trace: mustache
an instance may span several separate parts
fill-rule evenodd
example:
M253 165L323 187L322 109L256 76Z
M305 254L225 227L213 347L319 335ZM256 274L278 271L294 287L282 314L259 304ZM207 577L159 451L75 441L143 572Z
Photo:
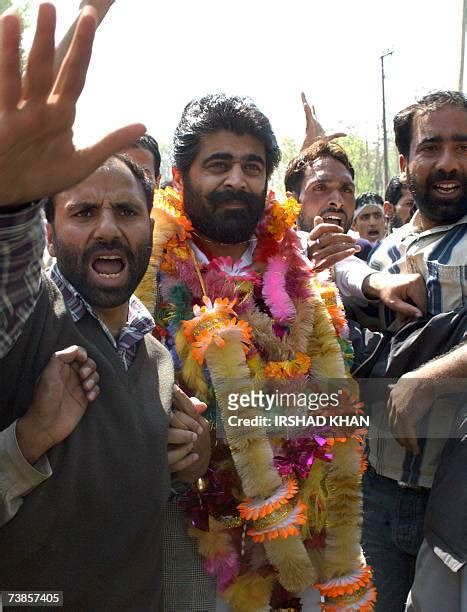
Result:
M108 242L97 242L89 246L83 253L83 260L90 260L96 253L104 251L119 251L123 253L126 257L128 261L134 260L134 255L130 248L118 239L113 240Z
M319 216L323 217L322 216L328 213L330 214L334 214L339 213L343 216L345 220L348 220L348 217L346 213L343 209L337 210L335 209L337 208L330 207L320 211Z
M428 177L428 182L431 184L436 183L442 181L447 181L449 180L454 181L458 181L464 184L465 180L465 174L460 172L457 170L453 170L449 172L442 169L438 169L431 172Z
M206 197L209 203L215 206L225 203L234 202L232 201L243 203L249 206L253 206L263 202L263 198L257 195L240 190L225 190L213 192Z

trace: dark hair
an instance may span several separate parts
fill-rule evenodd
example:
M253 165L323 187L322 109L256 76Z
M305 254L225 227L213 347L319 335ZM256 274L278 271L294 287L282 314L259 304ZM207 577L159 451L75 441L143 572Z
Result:
M312 165L315 160L324 157L330 157L343 164L350 174L353 181L355 174L353 167L346 153L342 147L336 143L323 140L318 140L301 152L294 158L288 164L285 176L285 189L298 195L300 191L306 168Z
M124 163L129 169L138 183L140 184L144 192L148 210L151 211L153 204L154 187L152 181L149 180L141 167L135 163L125 154L115 154L110 158L115 157ZM43 207L46 219L49 223L53 223L55 214L53 197L47 197L44 201Z
M154 172L156 179L160 174L161 156L158 144L156 140L149 134L145 134L136 141L135 146L136 147L148 150L153 156L154 160Z
M357 210L361 207L369 204L373 204L383 206L384 202L381 196L374 192L364 192L366 193L359 194L356 198L356 203L355 210Z
M173 159L175 167L186 175L199 151L201 137L224 130L240 135L247 134L257 138L265 147L267 177L269 178L273 171L277 166L281 158L280 150L268 119L249 98L222 94L210 94L201 98L190 101L183 111L181 119L175 131L173 146Z
M385 200L389 202L395 206L402 196L403 195L402 190L407 188L407 185L403 183L398 176L394 176L389 180L385 193Z
M413 119L417 113L422 114L428 112L432 112L448 105L467 110L467 97L462 93L458 91L442 91L442 90L426 95L415 103L400 111L394 118L394 128L396 144L400 154L408 159L412 135Z

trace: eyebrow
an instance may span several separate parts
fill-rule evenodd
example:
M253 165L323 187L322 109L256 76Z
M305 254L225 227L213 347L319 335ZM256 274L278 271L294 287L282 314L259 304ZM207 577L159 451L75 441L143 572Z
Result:
M334 181L338 181L342 183L342 185L355 187L355 185L353 181L348 179L346 176L346 178L336 177L331 175L327 175L325 176L317 177L313 177L312 184L319 183L329 183Z
M210 155L205 159L203 163L206 164L213 160L222 160L231 161L235 158L232 154L224 152L215 152ZM253 161L257 162L264 166L265 162L261 156L254 154L248 154L239 159L244 162Z
M437 143L441 143L445 141L451 140L455 142L463 142L467 141L467 134L456 134L446 139L445 139L440 136L435 136L426 138L421 141L418 146L421 146L425 144Z
M431 137L428 137L421 140L418 144L418 146L421 146L427 144L435 143L439 143L443 142L443 138L440 136L435 136Z
M65 209L70 212L78 211L84 208L98 208L102 205L97 202L92 202L84 200L78 201L65 204ZM124 206L130 206L135 209L139 208L139 204L130 199L124 198L116 202L112 202L111 207L114 208L118 208Z

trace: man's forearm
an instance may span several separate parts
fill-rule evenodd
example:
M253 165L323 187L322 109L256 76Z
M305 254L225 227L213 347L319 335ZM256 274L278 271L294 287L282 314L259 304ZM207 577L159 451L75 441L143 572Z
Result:
M51 476L52 472L50 465L46 456L42 456L34 465L30 465L21 452L15 435L16 423L14 423L0 433L0 527L13 518L19 510L26 495Z
M449 352L426 363L414 372L422 378L429 378L433 380L444 379L467 379L467 342L463 342Z

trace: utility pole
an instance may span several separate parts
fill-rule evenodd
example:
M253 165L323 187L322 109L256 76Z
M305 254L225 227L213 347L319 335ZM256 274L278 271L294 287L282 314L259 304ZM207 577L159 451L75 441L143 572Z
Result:
M458 90L463 92L464 88L464 66L465 44L465 35L467 16L467 0L463 0L462 5L462 25L461 48L460 64L459 81Z
M383 143L384 149L383 153L384 157L384 190L386 187L389 179L388 160L388 152L387 133L386 118L385 95L385 86L384 63L384 58L388 56L393 54L393 51L390 51L380 56L381 64L382 88L383 117Z

